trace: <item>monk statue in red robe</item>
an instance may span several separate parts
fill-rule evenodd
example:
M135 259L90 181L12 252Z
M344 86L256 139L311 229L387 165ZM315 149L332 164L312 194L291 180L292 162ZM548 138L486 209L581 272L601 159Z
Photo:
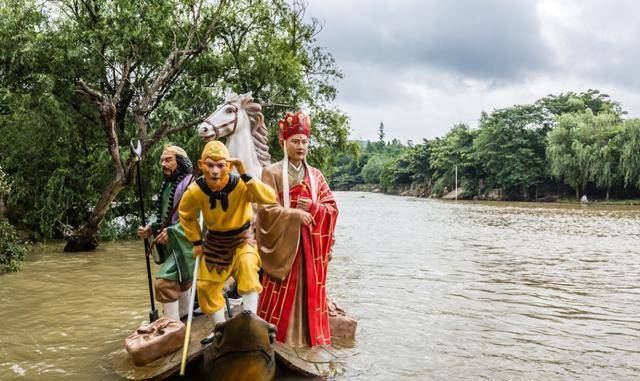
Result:
M264 274L262 282L264 290L259 301L258 315L277 327L276 340L295 347L305 347L331 344L325 285L328 265L338 211L334 197L322 173L307 163L306 159L309 145L310 117L301 110L292 115L288 113L279 123L278 136L284 151L283 160L263 168L262 181L275 189L278 196L278 204L258 205L257 238Z

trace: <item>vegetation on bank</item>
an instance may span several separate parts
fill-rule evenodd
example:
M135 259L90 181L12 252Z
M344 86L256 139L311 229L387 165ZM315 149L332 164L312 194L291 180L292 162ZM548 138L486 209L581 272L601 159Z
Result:
M0 169L0 274L8 272L13 272L17 271L21 268L26 250L26 245L20 239L15 229L3 215L4 201L5 197L10 193L11 189L9 182L1 166Z
M618 199L638 197L640 193L640 119L624 119L626 113L618 103L596 90L590 90L583 93L568 93L543 97L532 104L518 105L481 114L477 129L461 124L455 125L444 137L425 139L419 144L403 144L397 140L384 141L384 124L380 124L380 139L376 142L360 142L357 154L343 154L337 157L332 179L333 186L339 189L356 189L364 184L371 184L384 191L410 190L415 196L440 196L455 189L455 172L457 167L459 185L462 189L461 198L552 201L571 195L577 199L586 194L589 198Z

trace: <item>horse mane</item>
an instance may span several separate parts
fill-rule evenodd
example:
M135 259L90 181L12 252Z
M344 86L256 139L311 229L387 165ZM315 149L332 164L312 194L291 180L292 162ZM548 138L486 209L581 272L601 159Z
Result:
M250 121L250 127L254 145L259 162L263 167L271 163L271 158L267 141L267 135L268 131L265 122L265 118L261 111L261 105L253 100L251 93L247 93L239 96L240 106L245 109Z

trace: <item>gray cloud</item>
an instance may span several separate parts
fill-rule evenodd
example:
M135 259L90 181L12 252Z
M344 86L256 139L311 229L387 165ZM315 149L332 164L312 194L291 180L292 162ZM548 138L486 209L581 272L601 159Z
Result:
M455 72L463 76L500 80L513 78L531 71L539 71L549 66L552 60L551 53L542 40L533 1L507 1L503 0L477 1L472 0L440 1L403 0L399 1L348 1L339 7L331 1L314 4L312 10L317 10L319 18L327 21L326 27L320 36L321 42L329 47L338 59L345 62L352 61L384 66L393 71L395 67L420 66L432 66ZM339 10L339 16L334 13Z
M617 84L619 86L636 90L640 89L640 76L634 75L640 61L640 25L637 21L637 16L640 12L640 2L627 0L608 2L589 0L565 0L562 7L555 7L552 2L543 1L538 17L543 21L543 34L556 53L557 60L555 73L559 76L574 75L585 79Z
M635 75L640 57L640 26L635 18L640 12L640 2L629 0L562 0L462 0L448 1L426 0L311 0L308 14L325 22L325 27L319 36L319 42L334 55L346 78L338 84L338 104L350 115L355 137L375 139L377 123L384 120L388 137L415 140L442 135L455 123L462 122L474 125L481 112L533 101L548 94L572 91L580 92L592 88L600 89L622 103L631 116L640 114L640 76Z

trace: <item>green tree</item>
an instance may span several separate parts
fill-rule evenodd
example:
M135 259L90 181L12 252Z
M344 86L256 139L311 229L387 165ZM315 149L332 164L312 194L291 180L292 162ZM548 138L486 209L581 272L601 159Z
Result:
M384 127L384 123L381 121L379 125L378 130L379 142L384 142L385 134Z
M547 156L550 162L552 174L575 189L576 198L580 198L580 193L585 191L588 182L595 179L598 184L608 190L615 183L617 175L614 170L617 166L617 156L614 149L609 146L609 139L618 132L616 126L619 122L618 115L603 113L595 116L591 109L578 113L560 115L557 119L557 126L548 134Z
M473 142L478 133L478 130L471 130L466 124L457 124L443 138L432 141L431 156L431 168L433 172L434 184L434 191L441 192L445 186L452 190L455 186L455 168L457 165L458 170L459 184L463 178L474 180L480 178L480 167L476 161L473 148Z
M262 102L268 119L302 106L311 110L316 126L313 159L325 170L333 164L323 156L347 146L348 127L345 116L328 105L335 96L334 81L341 76L332 57L317 45L318 22L305 16L305 4L271 0L257 1L239 0L228 6L226 1L193 3L189 0L140 1L67 0L49 2L44 7L33 1L6 1L0 9L0 69L1 83L0 126L4 138L0 147L7 155L0 159L16 182L17 192L10 197L15 217L23 224L49 237L62 227L69 227L69 249L86 249L96 246L95 235L103 220L134 214L135 194L130 188L135 172L128 150L129 139L141 139L143 151L145 178L160 177L155 159L167 138L186 146L190 154L196 154L199 142L190 129L219 103L227 91L244 92L254 89L254 96ZM276 157L279 149L274 124L270 124L270 141Z
M622 133L623 127L619 120L618 116L613 114L602 114L595 118L596 124L593 139L593 144L591 149L593 158L591 169L591 175L594 182L598 188L606 190L606 194L605 198L608 202L610 196L610 192L613 187L623 182L624 176L620 167L622 150L623 146Z
M621 147L620 158L620 175L623 176L625 185L632 185L640 189L640 155L638 154L640 151L640 119L630 119L625 121L624 121L621 132L618 138L619 143Z
M393 139L389 142L379 141L368 145L368 148L373 149L372 154L369 160L363 168L363 178L370 180L365 182L378 184L385 189L401 183L395 182L395 170L397 161L403 155L407 148L397 139ZM365 178L365 173L367 174Z
M362 169L361 175L366 183L371 184L380 184L382 174L383 174L386 165L393 160L388 157L380 154L372 155Z
M524 106L515 106L495 111L481 120L478 135L474 141L473 145L475 157L485 176L486 185L490 188L504 188L508 193L517 194L527 197L529 189L543 180L546 173L545 142L546 136L549 130L543 110L538 105L526 105Z
M579 159L576 151L580 144L574 144L577 139L576 134L579 124L580 114L565 114L558 117L556 127L549 133L548 140L548 145L546 151L550 164L550 168L553 175L560 180L562 180L575 189L576 200L580 198L580 192L588 180L590 172L588 166Z
M388 183L394 185L418 183L430 183L433 172L430 166L431 142L425 139L422 144L412 145L402 152L397 157L390 165L387 171L388 173L387 178Z
M330 181L332 189L341 190L349 190L356 185L365 183L361 176L362 164L362 156L360 146L355 142L351 142L351 150L346 152L342 152L336 156L334 170L330 178Z
M14 228L2 214L3 204L4 199L11 191L11 187L4 171L0 168L0 273L17 271L21 268L26 248L23 242L21 242Z
M538 100L534 104L549 112L549 121L553 122L553 117L568 113L576 113L584 111L588 109L592 111L595 116L602 113L612 114L620 116L625 113L622 109L619 103L611 100L609 95L600 93L598 90L590 89L585 92L579 93L570 92L557 95L549 95Z

